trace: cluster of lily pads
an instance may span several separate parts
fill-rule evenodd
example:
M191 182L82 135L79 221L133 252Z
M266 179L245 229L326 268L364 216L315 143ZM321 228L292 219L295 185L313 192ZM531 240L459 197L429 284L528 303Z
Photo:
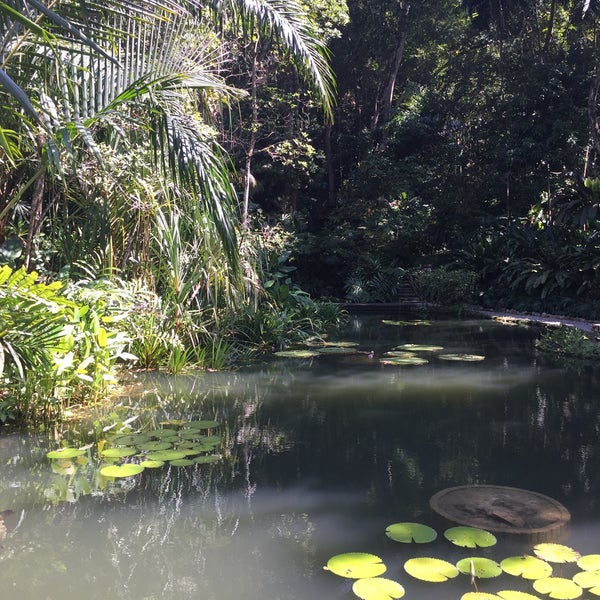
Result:
M409 558L404 564L404 571L414 578L426 582L441 583L462 575L468 576L475 589L462 595L460 600L539 600L540 597L528 592L512 590L504 590L493 593L478 591L477 580L497 577L504 573L530 581L533 591L553 599L570 600L581 597L586 589L590 595L600 596L600 554L581 555L570 547L555 543L539 543L534 546L530 555L512 556L498 562L486 557L471 556L463 558L454 564L440 558L428 557ZM379 556L367 553L352 552L333 556L327 563L324 569L340 576L356 580L352 587L354 594L363 600L387 600L403 598L406 590L399 582L381 577L388 569ZM497 543L496 537L488 531L468 526L458 526L447 529L443 536L455 545L466 548L489 547ZM437 537L437 532L429 526L417 523L403 522L387 526L386 535L396 542L422 544L434 541ZM580 569L570 577L553 575L553 563L562 564L573 563Z
M163 423L161 428L140 432L132 432L110 435L97 443L97 454L101 461L99 474L108 478L122 478L135 476L146 469L160 468L166 464L177 467L217 462L222 457L216 451L221 442L221 437L213 433L219 426L218 421L206 420L196 421L170 421ZM48 452L47 457L52 461L54 471L62 469L68 472L70 461L87 461L86 454L92 446L86 446L81 448L65 447Z
M486 359L482 355L463 353L444 353L442 346L406 343L395 347L391 350L386 352L378 359L381 364L395 366L422 365L430 363L428 359L421 354L434 354L439 360L469 362L477 362ZM359 343L345 341L329 342L325 338L316 336L305 340L303 348L288 349L275 352L275 356L286 358L297 358L306 359L318 357L324 355L336 355L367 354L370 358L374 358L374 351L358 350ZM383 320L383 324L396 325L430 325L429 321L399 321Z

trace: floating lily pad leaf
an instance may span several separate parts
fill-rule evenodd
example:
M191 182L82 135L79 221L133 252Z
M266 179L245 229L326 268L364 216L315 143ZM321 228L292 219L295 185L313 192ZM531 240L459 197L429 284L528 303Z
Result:
M415 542L418 543L427 543L437 539L437 532L430 527L422 524L409 522L394 523L386 528L386 535L391 539L398 542L407 543Z
M200 430L194 429L184 430L180 433L179 438L183 440L197 440L205 436Z
M101 456L108 458L121 458L135 455L138 451L134 448L118 447L113 448L109 448L102 451Z
M583 570L589 571L593 571L600 570L600 554L590 554L588 555L581 556L577 562L577 566Z
M106 477L119 478L131 477L140 473L145 469L141 464L128 463L121 465L110 465L103 467L100 471L101 475Z
M219 445L222 441L220 436L204 436L199 438L198 438L201 444L213 447Z
M496 537L491 533L481 529L467 526L459 526L448 529L444 532L444 536L450 541L457 546L470 548L483 547L489 547L495 545L497 541Z
M120 434L113 437L108 438L111 444L115 446L130 446L145 442L149 440L149 437L145 434Z
M354 579L373 578L383 574L387 569L379 557L368 553L346 553L337 555L329 559L325 568L335 574L340 576Z
M192 421L188 422L183 425L183 429L193 429L200 430L213 429L219 427L220 423L216 421L212 420L202 420L198 421Z
M168 420L162 421L159 424L162 426L168 426L181 427L186 425L187 421L186 421L182 419L172 419Z
M574 580L558 577L550 577L534 581L533 586L536 591L543 594L548 594L550 598L561 600L571 600L580 597L583 592L582 588L573 581Z
M152 460L165 461L169 461L181 459L187 457L183 451L169 450L161 450L163 451L152 452L147 454L147 459Z
M498 600L499 596L489 593L476 591L478 592L467 592L461 596L461 600Z
M174 429L165 428L163 429L159 429L153 430L146 432L146 435L151 438L156 438L160 439L169 438L178 438L178 432Z
M414 352L402 351L397 350L394 350L383 353L383 356L388 357L410 358L417 356Z
M408 344L403 344L393 349L396 350L402 350L416 352L437 352L443 350L443 347L434 345L413 344L407 343Z
M502 572L502 568L497 562L487 558L479 557L467 557L457 562L456 566L461 573L479 578L493 578L499 576Z
M77 457L83 455L87 451L76 448L70 447L66 447L51 451L46 454L47 458L52 459L69 459Z
M382 324L397 326L427 326L431 325L431 321L420 320L408 321L404 321L398 320L400 321L390 320L382 320Z
M393 366L412 365L423 365L428 363L429 361L421 357L415 355L410 357L391 357L380 359L380 362L385 365Z
M535 555L544 560L555 563L569 563L578 561L581 557L580 553L569 547L564 545L552 543L539 543L533 549Z
M358 353L356 349L351 347L329 346L325 346L327 347L322 347L317 349L318 354L333 354L340 355L353 354Z
M192 459L195 464L208 464L213 463L218 461L222 458L221 455L208 455L206 456L199 456Z
M497 593L498 596L504 600L540 600L539 597L525 592L509 590L502 590Z
M600 595L600 569L595 571L583 571L578 573L573 576L573 581L578 585L583 588L588 589L589 592L595 595Z
M137 445L138 449L146 451L158 451L170 449L172 447L172 443L167 441L150 441Z
M183 459L178 459L169 461L169 464L173 466L178 467L190 466L196 463L193 462L195 461L185 458L181 458Z
M324 342L324 346L327 347L352 348L359 346L359 342L342 341L338 341L336 342Z
M212 447L199 445L195 445L194 447L188 448L182 448L181 446L176 449L179 452L183 452L187 458L188 457L200 454L203 452L207 452L213 449Z
M315 357L319 356L319 352L311 350L301 349L303 350L297 349L299 350L288 350L278 351L273 354L278 357L289 358L297 358L306 359Z
M352 589L355 595L363 600L389 600L402 598L405 593L403 586L392 580L380 577L360 579L354 582Z
M514 576L519 576L529 580L533 580L550 577L552 574L552 566L540 558L528 555L509 557L501 561L500 565L505 572Z
M165 463L164 461L154 460L145 460L140 463L140 466L144 467L146 469L158 468L162 467Z
M423 558L413 558L406 561L404 565L405 571L410 575L421 580L431 582L443 582L455 577L460 573L455 566L448 562L437 558L421 557Z
M439 359L450 361L456 361L475 362L484 360L486 356L470 354L462 353L447 353L438 355Z

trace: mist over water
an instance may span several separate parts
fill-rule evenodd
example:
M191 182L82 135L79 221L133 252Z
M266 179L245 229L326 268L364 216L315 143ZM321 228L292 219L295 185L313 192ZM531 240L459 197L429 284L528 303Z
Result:
M130 394L64 435L74 445L94 442L94 420L106 423L112 411L123 420L139 414L139 423L156 425L167 419L217 419L221 424L223 461L214 464L153 470L106 488L100 487L91 470L85 471L88 487L79 479L54 472L45 453L58 445L51 435L31 437L13 435L0 438L0 509L14 511L6 518L7 534L0 549L0 587L11 600L124 598L129 599L352 599L351 582L322 570L330 556L346 552L369 552L381 556L389 569L385 576L404 584L409 599L459 598L471 588L467 577L437 586L412 580L403 570L404 561L415 556L436 556L454 563L469 552L452 546L441 534L448 524L429 509L430 496L447 487L477 483L526 488L558 499L572 512L572 521L553 538L584 553L600 553L600 411L597 394L600 371L588 365L556 363L535 354L532 332L480 320L432 322L429 326L383 326L380 316L354 318L339 339L359 342L360 355L324 356L310 360L267 360L232 373L211 373L173 377L156 374L139 374ZM447 351L485 355L483 362L442 362L432 353L422 353L430 362L424 366L390 367L378 362L383 352L403 343L435 344ZM423 548L391 542L384 534L386 526L397 521L419 521L434 526L440 534L435 542ZM497 559L531 551L532 539L504 534L496 547L475 553ZM487 592L511 587L504 575L502 582L487 582L479 588Z

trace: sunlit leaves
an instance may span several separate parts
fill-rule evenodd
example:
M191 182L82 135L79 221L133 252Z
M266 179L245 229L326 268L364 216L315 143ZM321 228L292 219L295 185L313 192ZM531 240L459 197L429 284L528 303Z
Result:
M582 588L576 584L573 580L559 577L550 577L545 579L536 580L533 584L534 589L539 593L546 594L551 598L559 600L571 600L580 597L583 592Z
M427 543L433 541L437 538L437 532L430 527L422 524L409 522L404 522L400 523L396 523L388 526L385 533L391 539L395 541L406 543L416 542L417 543Z
M502 569L498 563L490 559L482 557L467 557L457 562L456 566L461 573L479 578L493 578L498 576L502 573Z
M127 463L122 465L109 465L102 468L101 467L100 474L106 477L117 478L124 478L134 476L144 471L144 467L141 464Z
M600 554L588 554L580 557L577 562L577 566L583 570L589 570L591 571L600 570Z
M413 558L406 561L404 565L405 571L412 576L423 581L440 583L452 578L456 577L459 573L458 569L450 563L442 559L425 557Z
M509 557L501 561L500 565L505 572L514 576L519 576L531 580L539 579L549 577L552 573L552 567L548 563L541 559L530 555Z
M444 532L444 536L455 545L468 548L485 547L489 547L495 545L497 541L494 535L484 530L476 528L464 526L459 526L448 529Z
M552 543L540 543L533 547L534 553L540 558L547 561L555 563L567 563L576 562L582 557L579 553L573 549L564 545Z
M85 450L70 447L66 447L60 449L48 452L46 456L50 459L68 459L77 457L85 454Z
M377 577L385 572L387 569L379 557L372 554L354 552L337 555L329 559L325 568L335 574L344 577L356 579L371 578Z
M355 595L362 600L385 600L398 599L403 597L405 593L403 586L392 580L378 577L376 578L370 578L360 579L354 582L352 589Z

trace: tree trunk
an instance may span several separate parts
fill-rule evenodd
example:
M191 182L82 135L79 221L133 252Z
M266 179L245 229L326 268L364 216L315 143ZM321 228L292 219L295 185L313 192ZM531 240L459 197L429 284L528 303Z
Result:
M405 0L400 3L399 16L398 14L399 25L398 40L386 86L382 95L381 100L377 102L376 108L372 122L372 128L375 129L380 124L384 125L391 120L394 93L400 67L402 60L408 32L408 16L410 8L410 0Z
M600 89L600 65L596 69L596 74L590 86L588 98L588 117L590 129L590 133L592 145L598 155L600 155L600 125L597 112Z
M31 200L30 220L24 259L24 265L26 269L30 268L31 261L37 247L37 243L41 230L43 207L43 200L45 185L45 169L40 169L33 185ZM45 135L41 133L36 136L38 156L40 165L42 165L44 160L43 155L43 149L45 141Z
M250 137L246 153L244 176L243 210L242 215L242 229L246 230L248 227L250 191L254 184L254 179L251 171L253 158L256 145L256 131L258 124L258 102L257 98L258 74L258 40L252 46L251 71L251 88L250 92L251 100L251 112Z

